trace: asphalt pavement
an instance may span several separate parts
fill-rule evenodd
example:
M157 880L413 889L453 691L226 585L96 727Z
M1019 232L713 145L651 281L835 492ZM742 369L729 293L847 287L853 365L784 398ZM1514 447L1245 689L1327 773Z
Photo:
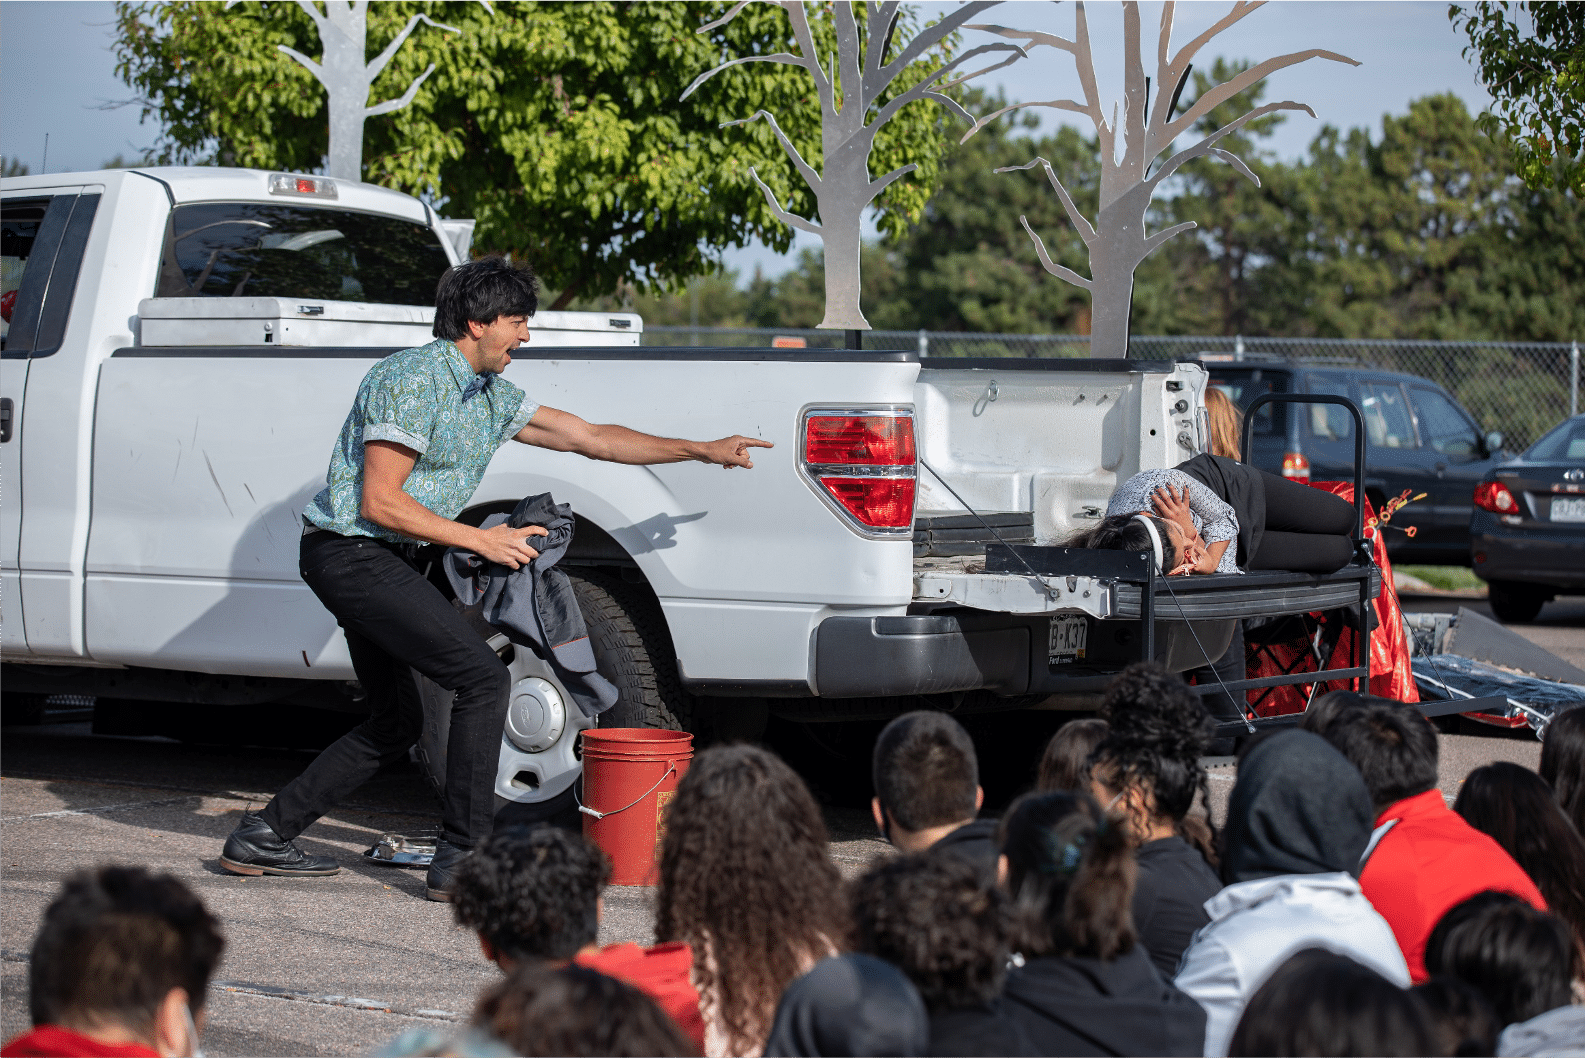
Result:
M413 833L436 826L437 807L420 775L407 764L388 770L303 835L305 850L337 856L345 870L328 879L245 878L228 874L216 862L222 843L244 809L260 806L311 759L310 753L275 749L193 746L164 739L95 736L85 722L4 729L0 770L0 1032L5 1038L27 1027L27 959L39 916L67 872L107 862L135 863L176 875L193 887L223 922L229 946L210 998L204 1049L210 1054L365 1054L411 1027L444 1028L466 1019L480 991L497 976L470 935L453 924L449 907L423 899L423 874L364 863L361 853L385 832ZM811 733L773 725L772 740L823 798L837 863L850 876L887 850L876 836L867 809L867 728L848 732L844 746L831 729ZM1030 784L1039 747L1064 718L1058 713L968 719L981 751L982 775L993 806ZM1441 789L1450 800L1470 769L1497 759L1535 767L1540 745L1528 734L1487 730L1441 735ZM1585 599L1549 604L1536 624L1518 631L1585 668ZM624 886L607 892L600 941L652 941L653 890ZM1480 600L1412 597L1404 600L1406 610L1473 608L1490 615ZM1212 769L1214 810L1220 816L1235 775L1231 765Z

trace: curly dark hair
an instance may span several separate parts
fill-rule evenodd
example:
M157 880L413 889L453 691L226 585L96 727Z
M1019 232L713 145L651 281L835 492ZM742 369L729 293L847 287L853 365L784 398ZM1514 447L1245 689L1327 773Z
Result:
M1076 534L1065 542L1065 546L1092 549L1153 552L1153 543L1149 531L1134 513L1108 516L1095 525ZM1161 573L1168 573L1180 564L1179 551L1165 519L1153 514L1146 514L1157 530L1163 550Z
M840 876L827 855L827 832L819 810L803 781L778 756L756 746L730 745L701 751L681 780L668 810L666 831L660 855L655 935L662 942L688 942L695 950L695 972L702 997L711 997L735 1053L758 1046L767 1036L778 999L787 985L841 943L848 929Z
M486 991L475 1008L472 1023L508 1046L512 1055L635 1058L639 1056L689 1056L697 1053L693 1045L655 1001L634 986L588 968L574 965L557 968L531 964L515 969L512 974Z
M1010 952L1011 917L1008 897L988 882L979 867L965 856L942 850L930 850L887 860L865 872L852 886L853 951L875 956L900 968L914 983L931 1012L967 1008L989 1003L1001 991Z
M1208 777L1201 760L1208 744L1211 722L1204 707L1180 677L1151 662L1139 662L1128 667L1113 680L1104 696L1101 710L1110 727L1090 758L1098 776L1110 790L1121 791L1136 784L1150 794L1155 817L1171 821L1181 836L1209 838L1209 827L1185 827L1185 821L1198 795L1209 806ZM1200 848L1214 868L1215 857L1207 844Z
M1014 948L1026 957L1086 957L1109 961L1132 950L1137 938L1132 916L1132 902L1137 874L1134 854L1120 817L1109 816L1088 793L1060 792L1024 794L1009 807L998 828L997 843L1008 860L1007 888L1014 898Z
M494 831L456 869L451 906L458 923L479 933L499 953L511 959L568 960L598 938L598 901L612 870L602 850L579 835L548 825L512 826Z
M141 1034L154 1024L160 1003L176 987L187 991L189 1008L195 1013L204 1006L207 988L226 945L218 921L185 883L170 875L155 875L140 867L111 865L70 875L46 910L32 949L29 969L30 1011L34 1025L57 1024L74 1020L111 1022Z

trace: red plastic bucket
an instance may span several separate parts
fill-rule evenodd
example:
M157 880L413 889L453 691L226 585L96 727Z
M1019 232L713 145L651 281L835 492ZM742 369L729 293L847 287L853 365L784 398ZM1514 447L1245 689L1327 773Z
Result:
M597 728L583 731L583 780L581 806L585 836L599 846L612 862L612 885L647 885L655 882L657 848L664 831L664 814L682 775L687 772L692 756L692 735L686 732L641 728Z

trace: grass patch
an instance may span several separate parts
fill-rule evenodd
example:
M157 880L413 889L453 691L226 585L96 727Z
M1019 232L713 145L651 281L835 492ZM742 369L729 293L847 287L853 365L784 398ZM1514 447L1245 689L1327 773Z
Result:
M1394 570L1415 577L1440 590L1450 591L1469 590L1485 590L1486 584L1475 576L1470 568L1459 566L1418 565L1394 564Z

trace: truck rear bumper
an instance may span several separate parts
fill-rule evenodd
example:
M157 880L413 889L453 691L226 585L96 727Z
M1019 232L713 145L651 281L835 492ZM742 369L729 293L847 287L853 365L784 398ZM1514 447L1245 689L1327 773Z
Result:
M818 695L823 698L906 696L982 690L1005 696L1099 692L1139 653L1138 621L1098 621L1089 617L1084 656L1053 663L1050 650L1051 619L1047 616L963 611L954 614L827 618L816 631L815 666ZM1157 660L1179 672L1219 657L1227 648L1235 620L1211 621L1157 621Z
M1032 622L1003 615L912 615L880 617L831 617L820 623L815 636L815 677L820 697L902 696L985 689L1008 695L1027 693Z

